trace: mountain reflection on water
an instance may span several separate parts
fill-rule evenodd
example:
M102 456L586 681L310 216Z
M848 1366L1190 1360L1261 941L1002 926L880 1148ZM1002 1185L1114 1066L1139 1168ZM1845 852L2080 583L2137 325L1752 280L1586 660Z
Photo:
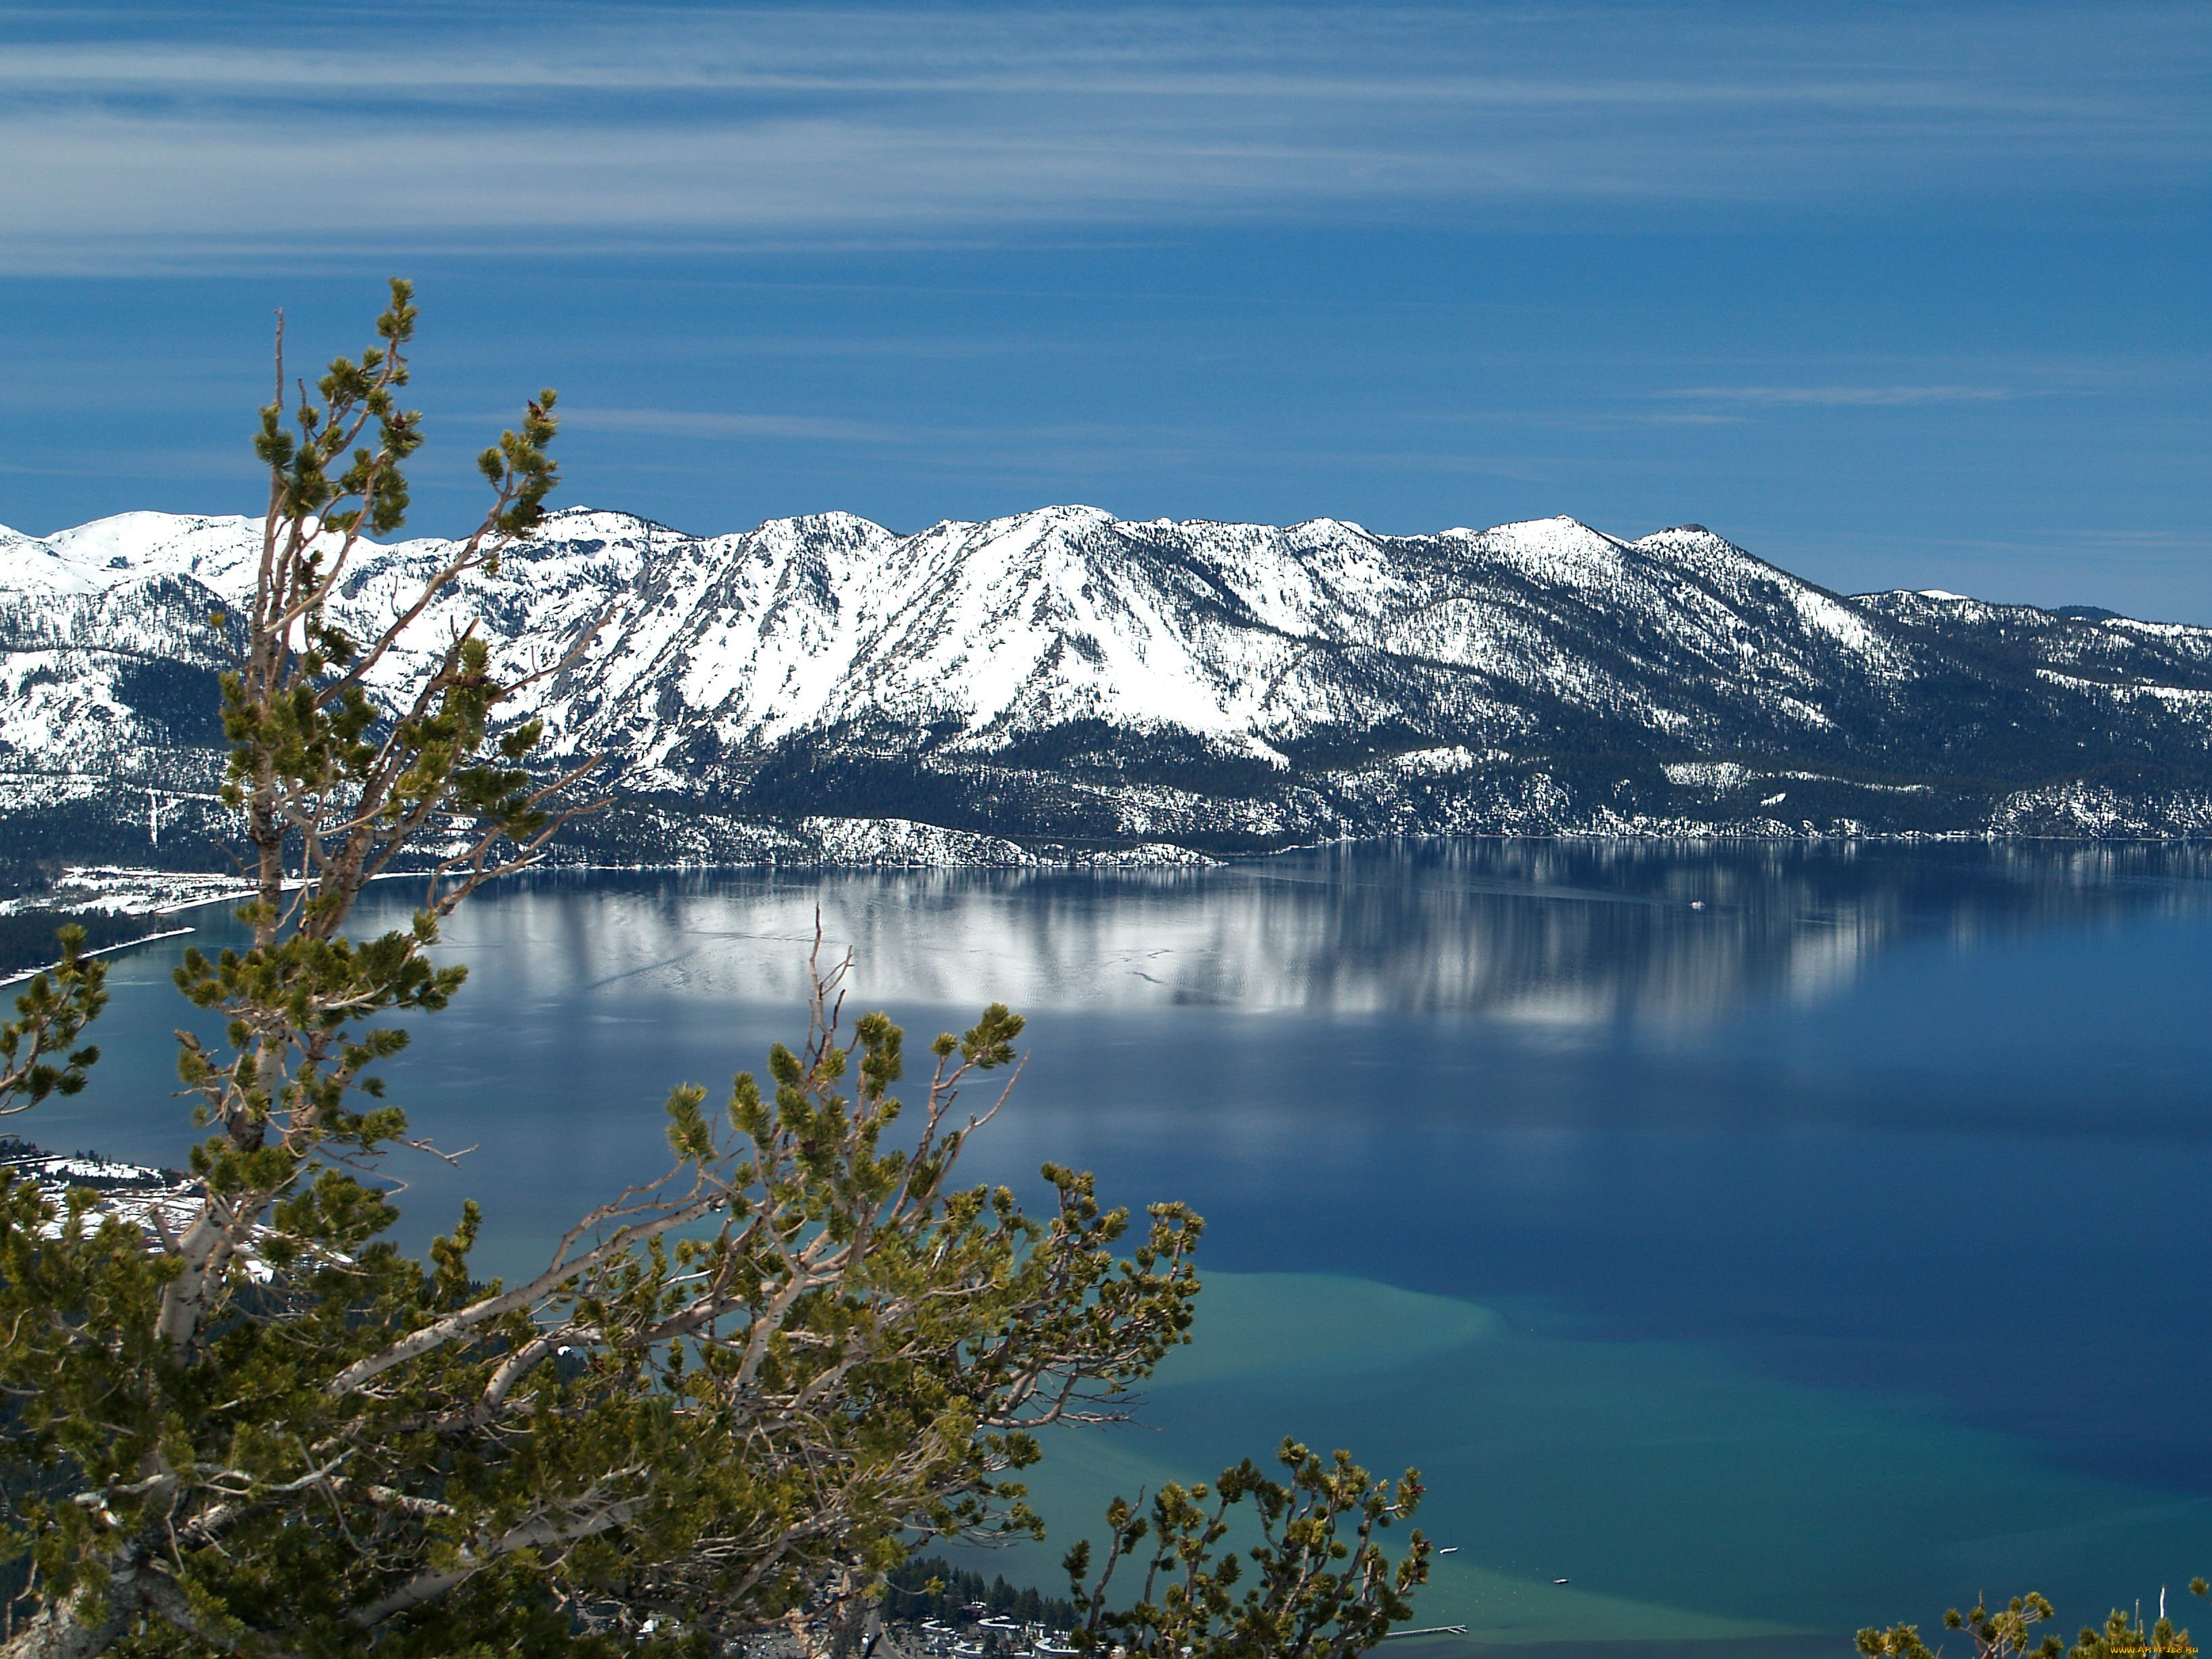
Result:
M799 999L817 905L827 941L854 951L866 996L884 1002L963 1006L986 995L1023 1009L1200 1007L1345 1013L1466 1012L1543 1024L1707 1022L1762 997L1814 998L1848 986L1882 950L1930 938L1963 947L2123 916L2201 912L2212 900L2212 850L2136 843L1790 844L1458 840L1328 848L1206 870L1097 876L1056 872L890 871L784 875L669 874L546 876L463 914L450 939L526 994L553 995L627 981L691 997L787 1004Z
M2212 1324L2199 1313L2212 1244L2212 851L2188 847L2022 843L1856 847L1476 841L1322 849L1209 870L1146 874L932 872L545 875L482 896L454 917L443 953L471 967L467 988L387 1069L392 1097L440 1146L478 1147L459 1167L409 1160L400 1241L416 1249L472 1195L486 1207L478 1273L525 1273L582 1210L666 1166L659 1103L679 1079L717 1085L797 1030L817 903L828 944L856 953L854 998L930 1034L1000 999L1033 1016L1016 1104L970 1146L965 1173L1032 1193L1045 1159L1094 1170L1109 1203L1185 1199L1207 1218L1197 1345L1170 1365L1146 1412L1156 1435L1097 1437L1047 1459L1037 1490L1062 1544L1109 1486L1205 1474L1289 1431L1430 1477L1432 1529L1465 1546L1425 1605L1502 1641L1694 1641L1929 1617L1981 1591L2045 1590L2071 1619L2212 1565ZM94 1084L31 1133L132 1158L179 1164L192 1134L174 1097L175 940L117 957ZM362 920L404 920L412 896L388 884Z

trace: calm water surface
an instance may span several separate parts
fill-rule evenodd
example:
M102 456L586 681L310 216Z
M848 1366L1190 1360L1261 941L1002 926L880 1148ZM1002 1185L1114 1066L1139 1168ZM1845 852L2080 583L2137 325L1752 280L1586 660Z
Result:
M2033 1586L2075 1621L2212 1568L2212 1325L2204 1310L2212 1202L2212 856L2187 849L2045 847L1805 850L1481 842L1326 851L1200 873L1123 878L930 873L548 879L477 901L450 930L471 984L389 1073L394 1096L441 1145L480 1146L461 1171L410 1163L409 1237L419 1243L472 1193L486 1202L485 1270L530 1267L573 1214L661 1164L660 1102L672 1080L720 1082L793 1030L814 917L859 956L858 994L929 1036L1001 998L1032 1018L1019 1102L973 1147L975 1175L1030 1185L1046 1158L1093 1166L1114 1201L1187 1198L1209 1218L1198 1346L1173 1360L1145 1408L1148 1430L1066 1437L1036 1482L1055 1540L1018 1565L1037 1581L1109 1490L1206 1474L1291 1431L1428 1478L1427 1530L1452 1545L1420 1609L1495 1643L1730 1644L1740 1655L1836 1650L1811 1638ZM47 1140L176 1163L185 1144L167 1034L182 1012L166 981L181 941L119 958L95 1086L32 1131Z

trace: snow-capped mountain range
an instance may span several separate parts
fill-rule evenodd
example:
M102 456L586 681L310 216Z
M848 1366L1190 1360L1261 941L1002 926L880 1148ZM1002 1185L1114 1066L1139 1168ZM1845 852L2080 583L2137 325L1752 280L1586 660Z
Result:
M553 660L596 623L582 656L532 694L562 756L605 752L625 805L588 833L591 851L633 859L1127 857L1141 847L1224 854L1326 838L1443 832L2192 834L2212 826L2212 630L1905 592L1846 598L1796 578L1695 525L1624 541L1566 518L1398 538L1327 519L1290 526L1118 520L1091 507L1064 507L902 535L844 514L774 520L744 533L693 538L626 514L574 508L441 603L428 631L475 619L509 667ZM258 520L134 513L40 538L0 531L0 810L21 857L125 857L162 830L172 856L219 834L209 793L221 762L213 677L229 647L208 615L251 592ZM416 540L362 550L349 571L337 608L363 628L441 559L445 544Z

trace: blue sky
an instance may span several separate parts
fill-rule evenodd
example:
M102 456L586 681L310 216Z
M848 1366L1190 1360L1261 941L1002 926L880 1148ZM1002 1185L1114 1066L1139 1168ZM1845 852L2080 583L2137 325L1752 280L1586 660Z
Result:
M2183 4L1188 7L231 6L0 8L0 523L38 532L128 507L250 511L258 494L245 444L277 305L312 358L356 345L387 272L416 278L424 312L414 392L432 420L413 527L456 529L472 504L467 457L530 388L562 390L564 500L626 508L701 532L836 507L902 528L1078 499L1122 514L1289 520L1328 514L1399 532L1567 513L1622 535L1692 520L1838 589L1915 585L2212 623L2212 6Z

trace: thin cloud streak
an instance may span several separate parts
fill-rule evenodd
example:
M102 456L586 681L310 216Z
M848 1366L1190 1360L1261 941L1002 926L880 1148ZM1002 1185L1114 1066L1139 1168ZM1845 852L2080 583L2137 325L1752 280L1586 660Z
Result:
M625 9L616 24L599 8L538 6L523 36L506 9L453 4L416 9L396 29L368 35L344 15L290 15L277 29L246 27L224 40L221 14L195 8L188 29L163 35L159 12L138 13L142 38L117 40L112 15L81 39L18 39L0 63L0 87L113 93L159 88L193 96L266 95L319 106L335 74L356 97L441 102L451 90L718 91L1295 95L1392 101L1460 98L1540 104L1659 103L1683 107L1762 101L2117 118L2187 115L2186 93L2208 53L2206 32L2189 5L2136 5L2121 28L2107 11L2079 5L2018 10L1924 8L1790 12L1726 4L1547 8L1540 17L1465 8L1050 9Z
M923 458L937 463L975 460L977 449L988 453L980 459L994 466L1044 467L1065 465L1070 456L1094 453L1103 443L1117 455L1155 461L1188 461L1196 452L1235 453L1236 442L1206 429L1161 422L1137 424L1062 423L981 426L918 422L905 424L781 413L706 410L670 407L573 407L564 401L560 411L564 424L580 431L623 432L708 441L758 439L905 446L939 446Z
M1963 385L1910 385L1862 386L1835 385L1832 386L1709 386L1674 389L1650 393L1655 398L1777 406L1887 408L1946 404L2005 402L2024 394L2005 387Z
M1687 78L1452 73L1410 67L1403 73L1347 74L1262 65L1231 69L1124 67L1080 59L1041 64L1028 58L991 67L948 64L943 73L916 74L910 57L893 62L855 58L837 73L712 68L682 59L657 63L528 61L507 56L421 58L397 54L91 46L66 49L18 47L0 62L0 90L60 100L166 94L215 104L319 104L303 92L339 76L363 82L358 96L370 104L450 108L452 93L461 88L491 97L540 92L673 94L739 92L822 94L1036 95L1165 99L1302 99L1365 105L1457 104L1513 109L1710 111L1729 109L1942 113L1950 117L2066 122L2118 134L2187 136L2194 130L2185 112L2161 100L2130 107L2100 89L1980 87L1936 78L1776 80L1743 72Z
M653 435L716 440L735 438L875 443L910 442L915 434L878 423L849 419L797 415L643 408L572 406L564 402L559 411L563 425L577 429L637 433Z
M1316 10L628 14L618 29L592 11L551 8L526 41L463 7L412 17L403 49L354 44L315 19L288 21L282 37L61 39L0 40L0 149L18 160L0 182L1 269L27 270L207 264L328 251L331 202L354 239L422 249L753 247L1184 225L1436 213L1487 204L1877 202L2065 184L2133 191L2185 188L2212 159L2197 76L2212 58L2212 30L2184 8L2142 7L2123 26L2081 7L2013 19L1885 13L1881 22L1710 7L1523 18L1486 13Z

